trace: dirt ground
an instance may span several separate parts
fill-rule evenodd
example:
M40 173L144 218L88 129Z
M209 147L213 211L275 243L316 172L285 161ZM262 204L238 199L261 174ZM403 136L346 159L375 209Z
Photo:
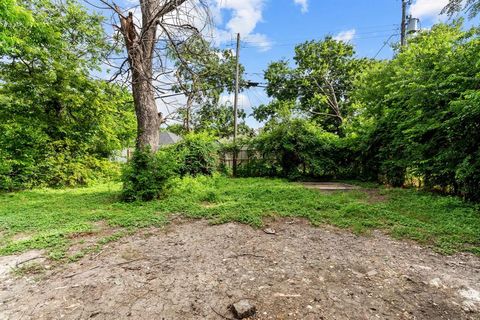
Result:
M46 260L38 259L39 251L0 259L0 319L229 319L234 318L227 306L241 299L247 299L258 308L256 319L480 319L480 258L466 254L443 256L410 242L396 241L378 232L368 236L359 236L331 227L312 228L305 220L273 220L268 227L275 230L274 234L235 223L213 226L204 221L186 221L173 223L165 229L148 229L105 246L101 252L87 256L77 262L46 270L38 280L32 275L19 277L7 272L8 266L30 259L29 263L49 264Z
M307 188L325 191L334 191L347 190L351 190L360 189L360 187L348 184L343 183L329 182L303 182L302 185Z

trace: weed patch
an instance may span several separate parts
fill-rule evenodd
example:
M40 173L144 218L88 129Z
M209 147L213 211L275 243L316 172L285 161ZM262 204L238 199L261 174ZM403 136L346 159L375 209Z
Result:
M374 229L380 229L399 239L411 239L430 246L443 253L452 253L457 251L480 252L480 215L478 206L466 203L455 197L447 197L403 189L373 188L369 185L369 191L359 190L324 192L309 189L297 184L278 179L251 178L231 179L221 176L206 177L205 176L179 178L171 181L164 199L146 203L142 202L125 203L120 201L121 185L116 183L104 184L86 188L57 190L43 189L0 195L0 255L6 255L33 249L47 249L50 258L60 260L65 259L76 260L89 252L97 250L103 245L144 227L161 227L168 223L170 214L180 214L188 218L202 218L218 224L234 221L261 228L264 220L273 217L299 217L308 219L314 225L328 224L349 229L357 233L364 233ZM105 227L119 230L99 240L93 245L68 257L68 247L96 231L99 223ZM383 201L371 201L372 193L378 191Z

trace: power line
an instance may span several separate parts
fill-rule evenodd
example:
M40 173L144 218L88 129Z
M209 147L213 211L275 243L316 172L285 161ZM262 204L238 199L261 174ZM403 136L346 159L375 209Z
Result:
M369 34L378 32L382 32L395 30L399 29L400 26L397 24L386 24L388 25L369 26L363 27L359 27L351 28L351 30L355 30L357 35L360 34ZM330 35L347 30L350 30L347 28L344 28L340 29L332 29L320 35L313 35L308 38L314 38L321 37L325 35ZM289 41L293 41L305 39L303 36L303 38L297 37L299 38L286 38L282 40ZM259 41L249 41L247 35L247 40L243 40L242 42L244 43L248 42L249 43L256 43ZM365 32L357 32L360 30L365 30L374 29L377 28L379 29L371 31ZM231 46L234 46L234 41L230 41L229 41ZM231 36L232 40L234 36L237 36L233 34ZM391 27L387 29L385 29L385 28L387 27Z
M355 36L350 39L352 40L360 40L377 39L384 38L392 34L390 33L386 33L388 34L384 34L368 37L357 37ZM297 41L299 42L283 43L267 43L269 48L272 47L282 47L293 46L297 45L303 41ZM241 46L243 47L241 48L247 48L245 49L252 48L257 48L262 45L266 43L267 42L251 42ZM302 42L308 41L310 41L306 39Z
M378 51L375 55L373 59L376 59L381 52L386 46L393 37L398 36L398 34L392 34L384 43L383 45Z
M371 35L371 34L375 35L379 33L389 32L394 31L396 31L400 28L396 27L395 28L381 29L373 31L365 32L358 32L357 29L353 29L351 30L355 30L355 36L364 35ZM301 38L299 37L295 38L286 38L282 40L289 41L300 41L307 38L303 37ZM244 43L261 43L261 41L258 41L248 40L248 37L247 40L241 41ZM326 33L327 35L330 33Z

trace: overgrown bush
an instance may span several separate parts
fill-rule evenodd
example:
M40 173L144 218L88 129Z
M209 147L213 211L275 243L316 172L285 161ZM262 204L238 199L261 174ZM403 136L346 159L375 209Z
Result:
M25 14L31 15L32 24L24 25L16 19L1 21L0 29L11 31L14 39L21 39L9 50L0 50L0 190L10 191L41 186L58 187L84 185L100 177L108 176L117 170L108 160L112 153L132 144L135 136L136 122L131 93L117 85L94 79L90 71L99 69L102 59L111 49L104 36L101 17L74 1L62 3L55 1L16 1Z
M171 146L160 150L154 154L149 148L141 150L136 150L133 155L131 160L125 167L122 176L123 187L122 196L123 200L128 202L137 201L150 201L161 197L167 186L169 179L173 177L178 176L181 165L182 154L175 151Z
M455 194L474 201L480 201L480 165L479 161L480 149L480 97L477 78L480 71L480 64L471 63L477 61L480 54L480 29L463 30L461 21L456 21L449 25L439 24L411 39L409 46L393 59L378 65L378 67L367 71L357 84L356 98L364 108L360 113L365 120L363 124L371 127L363 137L363 150L360 154L359 161L363 167L362 171L371 177L394 186L403 186L408 178L413 177L419 186L444 193Z
M0 154L0 190L9 192L36 187L52 187L56 188L81 186L90 184L95 181L117 179L120 175L120 164L112 162L108 159L86 154L80 154L76 155L71 152L65 150L57 153L51 152L47 152L40 158L31 158L25 157L13 158L7 154ZM25 154L28 155L27 149Z
M211 175L216 171L218 163L218 144L213 137L205 133L195 134L192 133L185 136L183 140L178 143L172 148L181 156L180 163L178 170L181 176L189 175L193 176L202 175Z
M237 176L242 177L276 177L281 176L281 168L273 163L267 159L259 158L255 157L246 162L239 165L237 171Z
M155 153L148 149L140 150L136 150L132 158L125 168L122 175L123 187L122 197L124 201L150 201L159 198L163 195L167 188L171 179L177 177L192 177L202 175L213 175L217 167L218 156L217 153L217 144L213 138L205 134L189 134L180 142L174 145L161 148Z
M303 177L336 177L341 170L339 166L339 161L341 158L340 138L334 134L326 132L313 123L299 119L295 119L282 123L261 134L253 143L254 148L260 153L262 159L246 166L245 170L252 170L269 175L280 172L282 176L292 179Z

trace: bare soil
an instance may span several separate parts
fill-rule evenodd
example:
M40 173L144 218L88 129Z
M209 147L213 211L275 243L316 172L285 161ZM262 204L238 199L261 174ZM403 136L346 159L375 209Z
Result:
M327 191L332 191L351 190L360 189L360 187L353 185L343 183L329 182L302 182L301 184L305 187L311 189Z
M480 259L472 255L462 254L443 256L410 242L396 241L377 231L369 236L358 236L346 231L326 226L314 228L304 220L273 220L268 226L268 233L248 226L232 223L213 226L204 221L191 221L174 223L164 229L148 229L105 246L100 253L90 255L76 262L45 270L39 280L37 275L16 276L0 271L0 319L227 319L234 318L227 306L242 299L247 299L258 308L255 319L480 319ZM21 255L0 258L0 266L11 266L31 258L31 262L48 264L48 260L34 259L42 253L32 252Z

